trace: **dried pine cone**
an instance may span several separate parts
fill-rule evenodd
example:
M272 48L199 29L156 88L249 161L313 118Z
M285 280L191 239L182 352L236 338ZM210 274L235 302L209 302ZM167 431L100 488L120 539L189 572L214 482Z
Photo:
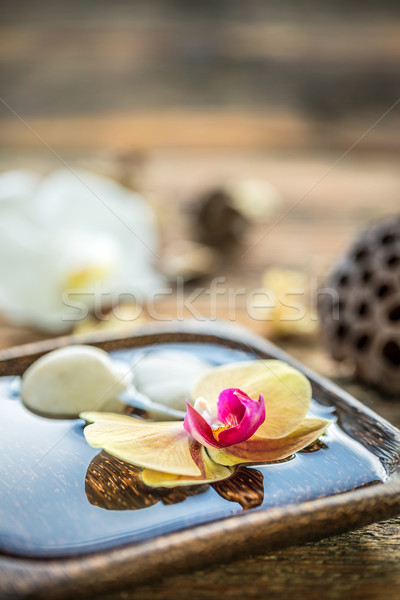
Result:
M222 250L230 250L236 246L240 241L248 225L248 221L232 204L230 196L224 190L216 189L205 196L199 203L199 207L196 220L196 234L200 242Z
M199 206L195 220L196 235L200 242L206 244L223 251L232 250L240 243L249 225L264 223L269 220L281 203L280 193L272 184L265 180L250 178L240 178L224 182L219 188L209 191L206 195L199 199Z
M400 215L375 224L360 235L344 257L340 260L327 280L325 287L333 289L333 295L323 292L319 297L318 307L325 339L333 357L338 360L349 358L355 362L357 376L363 381L377 386L389 393L396 394L400 393Z

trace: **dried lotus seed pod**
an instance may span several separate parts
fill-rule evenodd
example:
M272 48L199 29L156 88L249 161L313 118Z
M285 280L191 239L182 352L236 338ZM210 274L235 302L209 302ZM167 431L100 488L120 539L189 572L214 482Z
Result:
M335 297L327 292L320 295L318 305L322 329L326 343L333 357L338 360L350 359L354 362L358 378L391 394L400 394L400 216L396 216L375 224L361 234L332 271L325 284L325 288L332 289Z

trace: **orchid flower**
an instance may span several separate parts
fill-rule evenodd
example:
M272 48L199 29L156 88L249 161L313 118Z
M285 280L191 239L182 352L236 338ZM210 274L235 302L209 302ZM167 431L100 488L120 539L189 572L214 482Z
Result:
M311 385L305 376L295 369L280 361L270 360L258 360L217 367L204 374L193 388L192 395L196 399L193 406L188 402L184 422L147 422L130 416L110 413L88 412L80 416L90 423L83 431L90 446L102 448L111 455L143 468L142 479L145 484L155 487L171 487L215 482L231 476L237 465L249 463L271 463L286 458L315 441L327 428L329 421L319 418L306 418L311 398Z
M43 179L34 173L16 170L0 174L0 313L11 323L21 326L27 326L57 334L68 331L97 306L112 304L115 298L127 295L142 299L153 293L164 280L152 265L157 246L157 232L154 214L150 206L142 197L106 177L84 170L58 169Z

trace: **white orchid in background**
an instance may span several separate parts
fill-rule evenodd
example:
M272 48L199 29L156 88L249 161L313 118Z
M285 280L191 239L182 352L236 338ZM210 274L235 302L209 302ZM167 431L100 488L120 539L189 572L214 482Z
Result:
M130 299L147 297L161 282L161 277L152 266L157 245L157 234L153 212L142 197L107 178L90 172L63 170L53 172L42 180L37 174L24 171L10 171L0 175L0 311L11 323L30 326L56 333L70 330L74 319L83 318L100 298L108 305L120 295Z

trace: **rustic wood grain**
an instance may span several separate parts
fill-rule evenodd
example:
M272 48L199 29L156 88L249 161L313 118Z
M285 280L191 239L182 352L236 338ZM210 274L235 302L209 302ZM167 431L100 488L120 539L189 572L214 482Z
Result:
M246 554L241 558L226 564L216 565L187 574L155 579L151 584L132 587L128 586L121 592L101 596L101 600L185 600L190 597L196 600L234 600L241 598L281 600L286 597L298 600L365 600L389 598L399 599L400 581L399 561L400 547L400 518L391 520L317 542L278 551L256 555Z
M131 151L149 151L155 148L192 149L235 149L285 151L311 149L319 146L329 139L331 149L344 152L394 103L389 101L384 110L378 110L362 118L349 120L344 118L338 127L337 123L316 124L314 120L297 114L286 114L278 108L253 114L239 109L179 110L174 109L159 111L139 111L114 114L79 116L33 117L18 113L19 118L13 114L0 117L1 136L0 148L15 151L22 147L37 152L43 149L43 141L58 152L95 152L100 146L114 152ZM372 129L363 144L363 149L370 152L398 150L398 138L394 134L400 120L396 111L379 129Z

